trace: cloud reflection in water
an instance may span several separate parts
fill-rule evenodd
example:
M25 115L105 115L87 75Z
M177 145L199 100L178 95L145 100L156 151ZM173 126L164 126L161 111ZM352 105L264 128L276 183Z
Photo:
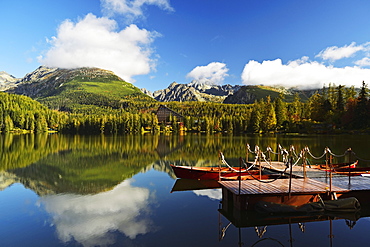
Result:
M110 191L92 195L83 195L83 196L72 194L55 195L45 196L41 198L41 202L45 207L46 211L52 215L52 219L57 231L58 236L61 241L67 242L73 239L85 246L107 245L115 242L112 232L118 231L126 235L128 238L133 239L140 234L145 234L149 232L152 224L151 220L147 216L149 210L149 206L150 191L146 188L133 187L130 180L126 180Z
M206 196L213 200L221 200L222 198L222 193L221 189L206 189L204 190L195 190L193 191L196 195L201 196Z

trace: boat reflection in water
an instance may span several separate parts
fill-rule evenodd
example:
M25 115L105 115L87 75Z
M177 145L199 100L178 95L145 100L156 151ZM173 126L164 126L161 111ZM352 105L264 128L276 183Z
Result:
M221 185L215 180L203 180L187 179L181 178L176 180L171 191L172 194L172 192L181 191L200 190L205 189L212 189L221 188Z

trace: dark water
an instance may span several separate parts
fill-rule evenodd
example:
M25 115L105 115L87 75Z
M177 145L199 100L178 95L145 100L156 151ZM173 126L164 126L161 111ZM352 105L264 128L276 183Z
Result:
M249 143L252 150L256 144L264 151L268 145L275 151L279 144L288 148L293 144L297 152L307 145L314 156L320 156L327 145L334 154L342 155L350 147L358 158L370 160L369 136L361 135L315 136L244 136L240 137L220 136L70 136L56 134L52 135L0 135L1 162L0 168L0 246L367 246L370 241L370 219L364 215L300 218L279 217L274 219L261 217L254 215L242 215L238 218L232 218L219 212L222 197L220 189L192 190L171 192L174 187L176 179L171 170L169 164L196 165L200 166L218 164L218 150L222 151L229 163L236 164L239 157L245 157L246 143ZM360 160L360 165L369 166L365 161Z

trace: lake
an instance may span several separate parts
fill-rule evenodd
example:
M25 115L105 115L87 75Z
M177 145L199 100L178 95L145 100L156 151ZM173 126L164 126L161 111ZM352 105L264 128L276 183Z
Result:
M241 219L231 219L220 211L222 197L220 189L191 190L175 191L176 178L171 169L169 164L201 166L218 165L218 152L222 151L227 161L237 166L239 157L245 157L247 142L253 151L256 144L264 151L269 145L275 152L279 144L287 149L292 144L297 152L307 145L313 155L320 157L327 146L334 154L343 155L348 148L352 149L362 166L369 166L369 135L256 135L234 136L177 135L77 136L56 134L32 135L0 135L1 162L0 187L0 246L159 246L367 246L370 241L370 220L366 213L344 217L336 215L321 217L301 218L278 217L274 219L257 217L253 214L242 215Z

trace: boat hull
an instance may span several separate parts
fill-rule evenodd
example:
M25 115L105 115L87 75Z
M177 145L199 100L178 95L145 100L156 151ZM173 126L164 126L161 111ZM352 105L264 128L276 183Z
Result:
M370 174L370 167L358 167L354 168L338 168L333 171L334 172L337 174L345 175L350 176L369 176Z
M222 178L242 176L246 176L251 174L255 175L259 174L259 170L248 170L242 169L242 171L237 171L241 168L234 167L233 169L228 168L208 167L196 167L180 166L170 165L173 170L177 178L195 179L202 180L219 180Z
M318 169L325 171L330 171L330 167L335 169L348 168L356 168L358 161L351 163L341 163L331 164L325 165L327 164L311 165L308 167Z

